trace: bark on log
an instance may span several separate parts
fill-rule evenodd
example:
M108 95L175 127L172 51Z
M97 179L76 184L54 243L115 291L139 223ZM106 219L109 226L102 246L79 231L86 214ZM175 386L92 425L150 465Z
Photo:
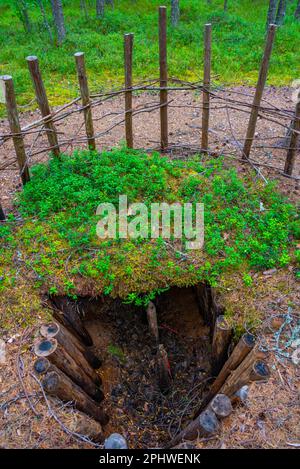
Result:
M167 353L163 345L161 343L158 347L157 355L156 360L157 358L157 365L158 381L159 387L162 393L166 393L165 394L169 392L172 386L172 377L169 362Z
M221 389L220 392L227 395L228 397L232 398L236 392L244 386L252 382L257 381L266 381L270 375L270 371L266 363L262 360L256 360L247 365L247 357L241 364L231 375L224 384Z
M79 411L78 411L72 415L72 422L67 426L71 431L88 436L91 440L97 443L103 443L105 438L103 432L101 424L93 418Z
M214 435L218 431L219 425L218 419L213 411L208 409L203 412L194 420L181 432L170 441L166 447L167 448L171 448L179 444L183 440L187 440L192 441L199 437L208 437Z
M84 371L68 353L63 347L59 346L56 339L43 339L37 341L34 346L34 352L37 357L45 357L58 368L66 374L72 380L78 385L90 396L97 402L101 402L104 397L103 393ZM98 383L100 385L100 379Z
M153 302L150 301L147 307L147 317L149 328L151 335L155 338L156 342L157 344L159 340L158 324L157 321L157 315L156 308Z
M56 320L62 323L72 332L74 331L86 346L92 346L93 344L92 338L84 326L78 310L75 303L71 303L68 299L57 297L53 298L53 302L60 311L54 310L53 315Z
M220 419L222 419L230 415L233 409L232 406L231 401L228 396L227 396L223 394L217 394L212 400L210 403L208 408L214 412L216 416Z
M63 326L57 323L53 322L46 324L42 325L40 329L40 333L45 339L55 338L60 345L62 347L68 352L77 363L80 366L84 369L86 373L95 383L99 382L99 377L94 370L94 369L90 364L86 357L85 350L81 350L84 346L78 348L76 341L77 339L73 337L71 333Z
M56 371L51 371L45 374L42 384L45 392L60 399L65 402L74 401L75 407L79 410L89 415L104 426L108 423L108 416L104 412L80 387L73 383L73 381L60 371L59 373Z
M227 359L227 354L232 335L232 330L224 316L219 316L216 320L213 337L212 348L212 373L215 377L219 373Z

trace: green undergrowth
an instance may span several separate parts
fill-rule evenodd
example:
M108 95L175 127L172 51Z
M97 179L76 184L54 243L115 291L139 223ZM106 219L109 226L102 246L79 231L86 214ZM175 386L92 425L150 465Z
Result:
M23 106L33 100L34 94L25 57L37 54L51 105L59 105L73 98L78 93L76 73L73 54L81 49L85 53L90 87L93 92L106 88L123 85L124 79L123 54L123 34L131 32L135 33L133 63L134 82L158 76L158 10L161 0L118 0L113 9L107 5L104 18L97 19L95 13L95 2L88 2L88 18L80 11L80 0L65 0L63 4L67 35L64 43L59 47L56 41L52 44L45 29L37 2L28 2L32 29L31 33L26 33L15 8L13 0L0 0L0 15L1 19L0 38L1 53L0 66L0 74L9 74L13 76L15 84L18 104ZM215 80L222 84L255 84L264 47L268 2L259 0L238 0L228 2L228 12L223 11L224 0L215 0L211 2L195 0L180 0L181 18L177 29L170 25L170 0L165 3L168 9L168 62L170 75L193 81L203 78L203 24L210 22L213 26L212 71ZM296 0L288 1L287 14L283 26L278 28L268 76L269 84L276 85L289 85L300 76L299 57L297 45L300 33L300 23L295 20L294 15ZM44 2L47 17L51 25L51 2Z
M256 273L268 269L283 268L300 261L299 251L296 247L300 232L296 207L284 200L273 183L265 185L251 173L241 176L235 168L227 168L221 158L209 160L198 155L188 160L171 160L156 153L150 155L124 148L119 148L109 152L76 151L72 156L64 155L32 168L32 178L15 200L19 214L0 226L1 237L0 258L0 295L7 307L0 322L24 321L38 309L40 294L66 294L75 299L78 295L109 295L142 305L170 286L188 286L205 281L216 287L238 278L246 293L253 294ZM185 241L143 238L131 239L99 239L96 234L96 225L101 217L95 212L101 202L111 202L118 208L119 195L127 195L128 203L143 202L149 207L152 202L185 203L204 203L205 225L205 241L203 250L186 250ZM258 318L248 310L247 323L251 323ZM228 314L236 315L235 308L228 307ZM26 306L26 293L30 290L30 299ZM132 214L127 222L135 220Z

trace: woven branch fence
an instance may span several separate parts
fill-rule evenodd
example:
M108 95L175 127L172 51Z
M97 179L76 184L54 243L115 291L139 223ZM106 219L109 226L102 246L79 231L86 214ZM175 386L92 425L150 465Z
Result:
M271 54L276 32L276 25L270 25L268 31L257 83L254 95L239 88L229 90L214 83L214 78L211 74L211 61L212 29L211 24L206 24L204 30L204 73L202 82L189 82L168 76L167 55L167 7L159 7L159 78L148 79L137 84L133 84L133 56L134 34L124 34L124 87L94 94L90 94L87 77L84 52L74 54L80 92L80 96L53 111L50 108L37 57L32 55L26 58L41 118L21 127L12 76L0 76L0 99L6 106L9 125L9 131L0 134L0 148L10 144L14 149L15 157L10 157L0 164L0 170L6 171L19 169L19 176L24 184L30 180L30 165L36 163L51 152L58 159L61 154L83 146L95 151L99 142L103 145L106 136L112 142L112 132L116 129L123 129L123 135L129 148L142 148L147 151L158 150L164 153L169 153L180 150L189 153L206 153L212 156L227 156L248 164L264 179L262 168L269 168L288 178L300 180L299 176L294 174L296 159L299 149L300 121L300 92L293 110L276 106L263 98ZM143 115L147 114L149 123L151 114L159 114L160 140L151 140L153 146L136 145L134 137L141 131L137 124ZM175 108L184 114L188 109L192 114L192 122L184 125L196 129L196 137L186 142L178 141L170 142L170 137L181 132L182 120L175 122L180 130L170 132L170 116ZM224 116L226 129L212 130L211 125L213 112ZM236 131L235 124L236 112L247 118L244 135ZM256 131L262 121L278 129L278 136ZM281 151L279 160L283 167L269 160L271 151ZM100 107L107 102L111 103L111 111L101 113L95 117ZM72 134L67 136L63 128L68 120L71 121ZM141 96L151 97L151 101L138 103ZM159 101L153 101L153 95L159 94ZM4 214L0 204L0 218L4 219ZM78 125L77 114L83 115ZM151 119L151 126L155 126L156 122ZM114 102L121 107L112 106Z

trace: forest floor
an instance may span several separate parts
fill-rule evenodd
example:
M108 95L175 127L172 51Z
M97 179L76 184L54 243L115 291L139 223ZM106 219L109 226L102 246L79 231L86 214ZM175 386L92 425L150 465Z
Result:
M239 100L242 104L251 104L255 88L243 86L229 88L222 88L216 91L216 97L212 99L211 108L209 146L211 153L224 155L228 165L234 165L242 170L239 160L241 156L240 147L243 143L246 133L249 116L243 110L233 109L227 99ZM278 178L280 190L288 195L291 200L296 200L299 196L299 179L281 178L277 171L273 171L269 166L283 170L288 143L285 137L290 122L288 118L268 120L259 118L251 155L251 161L261 163L261 173L271 180ZM202 98L198 92L178 91L169 93L169 142L171 147L170 156L186 158L192 152L197 151L185 147L200 145L201 133L201 108ZM125 139L123 119L124 101L123 97L116 97L93 108L94 133L101 133L121 122L109 132L97 139L97 148L102 151L124 143ZM1 173L0 187L1 201L4 208L11 209L14 193L21 188L12 142L10 141L0 147L0 168L6 168ZM159 109L151 112L142 112L133 118L134 148L159 149L160 134L159 119ZM295 89L288 87L268 87L265 91L262 106L293 111L295 105L294 100ZM56 123L59 140L78 139L85 136L82 113L75 112L69 117ZM46 155L31 156L32 152L48 147L47 138L33 133L25 136L25 146L30 166L47 159ZM138 110L158 103L158 97L150 93L143 93L134 97L133 108ZM38 110L21 114L21 127L39 119L40 115ZM75 144L61 145L61 151L71 153L77 148L83 148L85 144ZM9 133L8 121L3 118L0 122L0 134ZM297 158L293 175L299 178L300 170L300 162Z
M268 363L272 373L268 383L251 385L247 406L237 406L230 417L223 422L220 433L212 439L195 441L193 445L200 448L285 448L300 447L299 367L292 362L291 357L294 350L290 343L299 321L300 301L300 289L292 271L280 269L270 273L257 273L255 278L264 278L265 290L257 294L256 308L260 311L262 323L258 331L260 341L269 350ZM124 334L120 338L110 326L108 317L102 324L104 340L98 342L99 350L104 358L103 375L105 386L106 401L105 405L112 417L106 432L119 431L129 440L130 447L161 446L167 441L169 427L172 435L176 428L185 424L190 416L195 401L199 396L193 386L199 378L199 358L196 363L181 369L182 361L178 360L177 376L187 381L182 388L177 381L176 386L185 399L173 400L172 405L160 397L156 390L151 389L151 359L147 375L148 357L140 350L141 334L146 334L144 325L140 323L140 331L134 330L131 323L123 319ZM39 326L45 319L43 311L34 326L3 333L6 355L0 366L0 448L87 448L92 446L76 438L71 432L83 433L78 425L77 413L72 406L49 398L50 412L40 388L31 376L33 356L31 348ZM230 154L236 151L236 141L242 141L247 126L247 115L238 111L230 110L230 122L226 109L214 109L211 118L211 145L214 150ZM201 117L200 109L176 107L170 109L170 140L175 144L199 144ZM277 149L253 148L253 159L263 164L269 164L282 168L286 154L282 147L286 130L276 124L260 120L257 131L258 145L275 140ZM163 333L178 359L182 352L186 357L183 362L190 359L194 341L198 336L190 337L191 328L179 339L177 332L181 331L180 318L164 314ZM159 139L159 117L156 111L150 114L142 112L134 121L135 147L148 148L158 147ZM10 212L16 190L21 190L17 169L2 171L0 186L2 205ZM94 110L95 126L98 132L110 126L119 115L111 115L104 119L106 113L118 113L123 107L123 99L115 98L111 103L100 106ZM268 87L264 98L278 108L293 109L292 92L291 88L278 88ZM262 166L264 177L279 179L279 189L294 201L299 200L299 181L281 177L270 168ZM120 143L124 138L123 126L119 126L98 141L98 148L110 148ZM74 129L82 124L82 116L77 113L67 123L63 122L56 126L66 136L74 135ZM182 92L176 95L176 105L190 104L197 107L202 100L196 93ZM243 87L234 87L225 91L227 96L239 96L248 103L254 89ZM0 164L5 164L15 158L9 142L0 151ZM135 97L135 105L143 106L155 99L149 93ZM280 316L285 325L279 333L272 329L272 318ZM38 111L22 115L22 125L38 119ZM109 352L111 343L122 349L122 355L117 356ZM34 136L26 136L26 150L32 148ZM146 377L147 394L137 386ZM179 146L175 153L187 157L189 153ZM227 157L227 164L239 166L238 160ZM0 133L8 130L7 122L1 121ZM32 157L30 164L45 160L45 157ZM123 353L130 362L129 372L124 364ZM174 405L178 405L180 410L174 421ZM96 330L93 324L87 325L93 335ZM293 174L299 177L299 162ZM37 145L46 144L42 138ZM188 309L191 302L186 298ZM71 152L74 148L69 147L67 151ZM141 401L142 393L146 399ZM162 418L164 411L168 416Z

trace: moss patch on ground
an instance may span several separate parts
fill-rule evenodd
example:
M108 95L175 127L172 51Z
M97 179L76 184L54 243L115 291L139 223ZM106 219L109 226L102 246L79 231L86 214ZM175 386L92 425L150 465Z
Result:
M228 315L233 318L237 329L255 325L259 319L259 313L248 305L245 310L238 304L226 302L226 292L239 287L239 293L255 300L257 273L267 269L292 267L298 276L296 264L300 253L297 246L300 230L297 208L284 199L273 183L265 185L250 172L241 176L235 168L227 168L221 158L210 160L199 155L187 160L171 160L156 153L151 155L124 148L119 148L109 152L76 151L72 156L64 155L32 168L32 178L15 200L19 216L10 218L0 226L1 241L0 254L0 292L3 309L0 320L1 327L30 322L42 311L41 294L66 294L73 298L84 295L111 295L143 306L162 290L174 286L188 286L205 281L217 288L221 288ZM95 214L98 204L110 202L118 208L119 195L127 195L129 204L142 201L148 208L152 202L191 203L194 211L197 203L204 203L205 227L205 241L203 250L186 250L186 240L139 237L135 239L100 239L95 232L100 216ZM134 217L130 215L127 222L133 221ZM141 234L145 230L145 226L140 226ZM147 225L147 234L151 228Z

